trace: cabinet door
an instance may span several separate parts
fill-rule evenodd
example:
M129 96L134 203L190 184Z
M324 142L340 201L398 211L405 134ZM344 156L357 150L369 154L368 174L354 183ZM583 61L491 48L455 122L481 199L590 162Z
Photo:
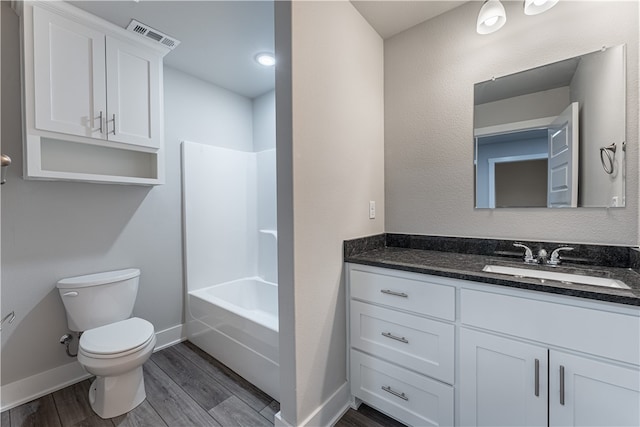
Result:
M94 138L104 138L101 128L100 116L106 114L105 59L105 35L59 15L34 6L33 10L34 28L34 59L35 127L38 129Z
M152 52L119 40L107 36L106 52L107 58L107 100L108 112L107 123L108 139L113 141L155 148L159 148L160 144L161 125L160 102L160 67L161 61L159 57Z
M461 328L460 333L460 425L491 426L540 426L547 425L547 371L548 349L488 334Z
M640 426L640 371L586 358L551 350L549 355L550 365L550 426Z

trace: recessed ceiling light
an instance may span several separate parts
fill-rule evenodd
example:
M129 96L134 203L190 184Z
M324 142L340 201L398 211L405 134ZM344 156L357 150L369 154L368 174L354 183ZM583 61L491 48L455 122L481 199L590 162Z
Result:
M256 55L255 60L261 65L268 67L274 66L276 61L274 55L270 53L260 53Z

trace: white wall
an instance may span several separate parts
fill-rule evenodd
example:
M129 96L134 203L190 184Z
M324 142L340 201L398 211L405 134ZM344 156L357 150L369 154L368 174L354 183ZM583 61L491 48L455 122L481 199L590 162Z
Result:
M173 147L167 151L167 158L173 154L178 157L167 160L179 166L179 145L180 141L186 140L225 148L253 152L253 125L252 121L253 107L250 99L206 82L175 69L165 66L164 71L165 97L165 140L168 146Z
M338 390L346 390L346 330L342 245L344 239L383 232L384 213L379 208L376 220L368 220L368 200L375 200L379 207L384 206L383 175L383 41L348 1L320 2L276 2L276 56L279 61L276 80L278 123L278 205L280 248L279 279L280 295L281 415L290 425L301 425ZM330 422L320 416L316 425L326 425ZM287 7L291 7L291 20L287 22ZM290 88L286 80L290 71L292 80Z
M169 68L165 68L165 105L166 185L148 187L59 182L26 181L22 179L18 18L9 8L9 2L0 2L2 9L2 149L15 161L9 171L9 183L2 187L2 314L15 309L17 320L2 330L2 385L72 362L57 339L68 330L64 309L55 287L57 279L86 273L135 266L143 270L134 315L151 320L157 332L183 323L183 291L180 170L180 140L212 141L219 145L237 145L240 149L252 151L251 100L213 86Z
M638 244L638 2L586 1L562 1L542 15L524 16L521 2L504 2L508 19L507 24L495 34L480 36L474 30L481 2L471 2L397 35L385 41L385 211L387 232L438 235L633 245ZM627 195L626 209L527 209L475 210L473 206L473 85L496 76L505 75L596 50L604 45L610 46L627 43Z

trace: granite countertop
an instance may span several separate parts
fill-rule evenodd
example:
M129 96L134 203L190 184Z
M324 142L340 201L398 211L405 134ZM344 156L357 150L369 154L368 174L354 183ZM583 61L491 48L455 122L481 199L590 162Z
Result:
M515 258L478 254L460 253L448 251L418 249L409 247L391 247L380 243L380 236L376 236L378 242L355 245L358 250L353 250L353 245L349 249L346 245L357 241L345 242L345 262L434 275L438 276L544 292L631 305L640 306L640 274L631 268L626 268L596 265L582 265L566 262L562 266L553 267L538 265L527 265ZM537 269L568 273L579 273L620 280L632 289L622 289L558 282L546 280L543 284L539 279L529 278L520 278L481 271L486 264Z

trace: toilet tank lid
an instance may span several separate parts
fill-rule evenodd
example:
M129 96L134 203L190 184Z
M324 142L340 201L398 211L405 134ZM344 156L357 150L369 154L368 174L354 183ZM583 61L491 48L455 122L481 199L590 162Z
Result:
M62 279L57 282L57 288L61 289L72 288L87 287L94 286L126 280L140 276L140 270L135 268L121 270L104 272L80 276Z

